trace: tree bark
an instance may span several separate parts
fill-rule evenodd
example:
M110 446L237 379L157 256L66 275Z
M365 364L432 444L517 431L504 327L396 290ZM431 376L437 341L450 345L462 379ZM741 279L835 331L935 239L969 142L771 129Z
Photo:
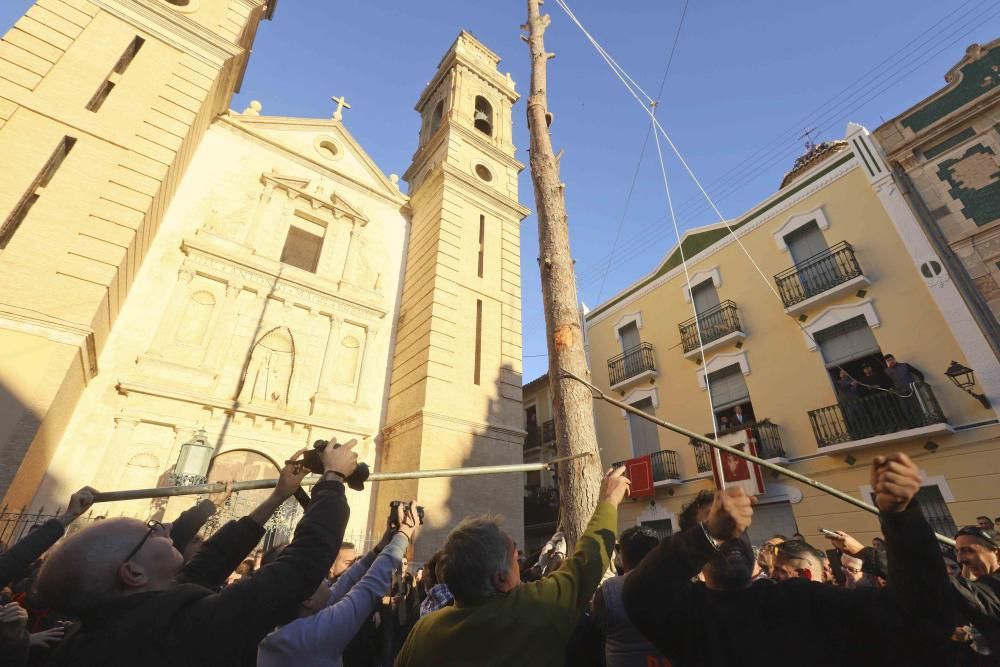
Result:
M557 449L560 457L592 451L593 455L559 465L558 472L562 528L571 549L583 532L596 507L602 474L596 441L592 396L589 390L577 381L559 378L561 368L589 379L569 237L563 185L560 180L558 161L553 152L549 129L551 118L547 110L546 76L547 60L555 56L544 51L544 32L550 21L549 15L540 15L541 0L528 0L528 42L531 58L531 81L527 107L530 139L530 167L534 188L538 224L541 280L547 337L550 389L552 393Z

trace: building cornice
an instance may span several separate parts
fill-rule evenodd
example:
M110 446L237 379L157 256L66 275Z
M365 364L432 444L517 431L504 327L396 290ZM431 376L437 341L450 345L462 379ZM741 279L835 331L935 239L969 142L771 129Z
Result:
M813 194L857 168L859 164L852 151L846 155L839 153L822 165L818 166L812 173L784 190L777 192L740 219L729 223L730 228L742 225L732 233L728 233L721 239L695 255L686 259L688 267L705 260L736 241L733 237L743 237ZM666 255L667 259L659 263L654 271L635 282L590 311L584 318L588 327L595 325L604 319L617 308L624 307L683 273L683 266L678 266L658 276L662 267L678 246L674 245ZM689 232L684 238L690 234L721 227L718 222L710 226Z

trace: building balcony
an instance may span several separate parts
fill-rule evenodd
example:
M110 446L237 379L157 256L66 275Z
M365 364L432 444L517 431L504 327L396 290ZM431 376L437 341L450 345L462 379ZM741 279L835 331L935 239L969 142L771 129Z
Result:
M843 241L795 266L775 275L775 280L787 314L797 314L823 301L861 288L870 284L869 280L863 273L852 246L848 242Z
M736 304L730 300L726 300L718 305L680 324L679 329L681 337L684 356L688 358L700 357L702 350L706 351L723 346L738 339L745 338Z
M651 454L652 474L654 486L672 485L680 483L681 476L680 475L677 454L674 450L661 450ZM625 465L626 461L621 461L611 464L615 468Z
M758 421L751 422L741 427L733 428L719 432L720 436L733 433L749 428L754 439L758 457L777 462L787 462L787 456L782 444L778 426L767 419ZM703 443L692 441L691 443L695 449L695 459L698 473L712 473L712 448ZM706 437L710 438L714 437L714 433L707 433Z
M613 391L629 383L637 381L643 378L656 376L656 372L653 354L653 346L647 342L643 342L608 361L609 382Z
M881 391L869 396L847 400L808 413L818 447L825 452L839 451L859 448L949 431L946 419L930 386L922 382L911 383L909 390L896 392Z
M548 525L554 526L558 520L559 508L559 498L557 488L528 487L526 491L524 502L524 516L525 526Z
M544 445L555 443L556 439L554 420L547 420L542 425L540 431L541 443Z

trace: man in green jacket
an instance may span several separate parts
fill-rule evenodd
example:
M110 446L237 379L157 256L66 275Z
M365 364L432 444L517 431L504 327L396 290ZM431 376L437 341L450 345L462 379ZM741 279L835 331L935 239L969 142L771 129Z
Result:
M455 605L424 616L414 627L397 658L396 667L518 665L563 665L565 648L582 609L590 600L610 562L615 541L617 508L630 487L621 466L608 471L602 481L598 506L586 530L577 543L575 552L557 571L534 582L521 584L516 546L509 536L501 530L496 517L477 517L466 519L451 532L443 548L439 568L443 569L445 582L455 599Z

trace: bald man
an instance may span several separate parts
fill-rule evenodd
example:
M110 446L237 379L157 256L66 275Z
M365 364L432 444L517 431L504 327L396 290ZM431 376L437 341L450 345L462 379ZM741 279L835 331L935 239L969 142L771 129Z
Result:
M63 642L51 660L54 665L132 665L253 664L258 642L276 626L296 619L300 604L314 592L327 573L339 549L349 515L343 483L358 465L352 442L338 448L327 447L321 454L324 466L323 478L313 489L312 500L291 541L274 562L260 569L254 576L214 592L264 536L264 524L285 500L291 497L308 471L302 466L286 465L271 496L248 516L225 525L210 538L187 565L171 541L169 525L123 518L104 520L66 539L48 558L39 575L38 590L52 607L80 616L81 631Z

